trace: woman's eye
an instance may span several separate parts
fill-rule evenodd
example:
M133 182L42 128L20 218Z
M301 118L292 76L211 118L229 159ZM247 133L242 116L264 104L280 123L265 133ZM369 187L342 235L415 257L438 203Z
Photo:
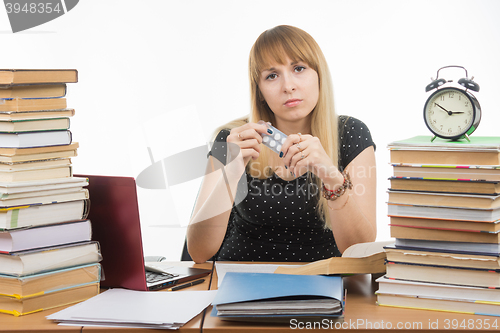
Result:
M294 68L296 72L301 72L306 69L304 66L297 66Z
M266 78L266 80L272 80L276 78L278 76L274 73L269 74Z

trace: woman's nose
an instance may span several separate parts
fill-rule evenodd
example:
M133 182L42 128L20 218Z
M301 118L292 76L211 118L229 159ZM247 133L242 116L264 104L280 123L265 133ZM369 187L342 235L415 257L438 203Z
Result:
M289 74L285 75L283 75L283 89L285 93L290 93L294 91L295 91L296 87L295 81L294 81L293 77Z

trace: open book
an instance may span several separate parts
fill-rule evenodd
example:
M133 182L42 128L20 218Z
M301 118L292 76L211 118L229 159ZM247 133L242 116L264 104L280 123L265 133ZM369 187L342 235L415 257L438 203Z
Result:
M282 274L311 275L353 274L386 273L385 262L386 255L384 250L384 246L394 243L394 241L386 241L384 242L371 242L355 244L346 249L341 257L334 257L313 262L305 265L289 267L285 266L281 266L276 269L275 273Z

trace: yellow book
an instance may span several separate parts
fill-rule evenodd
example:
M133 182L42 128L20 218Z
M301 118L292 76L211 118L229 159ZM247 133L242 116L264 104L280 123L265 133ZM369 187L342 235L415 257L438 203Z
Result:
M43 119L51 118L70 117L74 116L75 112L75 109L65 108L67 109L53 110L26 111L25 112L7 111L0 111L0 121L28 120Z
M12 86L8 88L4 88L0 89L0 98L6 99L15 98L49 98L64 97L66 93L66 84L53 84L55 85L47 84L39 85L26 85Z
M417 309L435 311L469 314L500 316L500 302L489 302L458 298L438 298L424 297L420 295L401 295L377 293L377 305L401 308Z
M85 265L73 267L36 274L24 276L13 276L0 274L0 298L5 297L20 299L30 298L45 294L56 292L64 289L75 288L73 287L99 282L101 277L101 266L97 263L93 263Z
M30 181L41 180L45 179L58 178L64 178L72 176L71 166L63 166L61 167L57 167L41 169L35 169L15 171L10 171L0 172L0 182L7 182Z
M57 158L68 157L73 157L77 155L77 150L79 146L78 142L74 142L68 145L52 146L39 147L31 148L0 148L0 162L9 163L19 162L24 161L34 161Z
M50 309L61 306L72 304L83 301L97 295L99 293L100 287L99 283L94 283L73 288L66 289L51 293L43 294L37 296L19 299L14 297L0 297L0 312L17 316L25 315Z
M67 106L66 98L44 98L42 99L20 99L0 100L0 111L10 111L14 112L31 111L48 110L65 109Z
M74 83L78 82L78 73L76 69L0 69L0 86L8 86L32 84L37 84L42 83L46 84L51 83Z

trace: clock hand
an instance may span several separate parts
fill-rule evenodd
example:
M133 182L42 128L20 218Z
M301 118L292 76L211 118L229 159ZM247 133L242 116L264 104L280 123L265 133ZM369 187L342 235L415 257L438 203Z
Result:
M456 111L450 111L452 115L453 114L462 114L466 112Z
M448 115L452 115L452 112L447 110L443 107L440 105L436 103L435 104L435 105L442 109L444 111L448 113Z

